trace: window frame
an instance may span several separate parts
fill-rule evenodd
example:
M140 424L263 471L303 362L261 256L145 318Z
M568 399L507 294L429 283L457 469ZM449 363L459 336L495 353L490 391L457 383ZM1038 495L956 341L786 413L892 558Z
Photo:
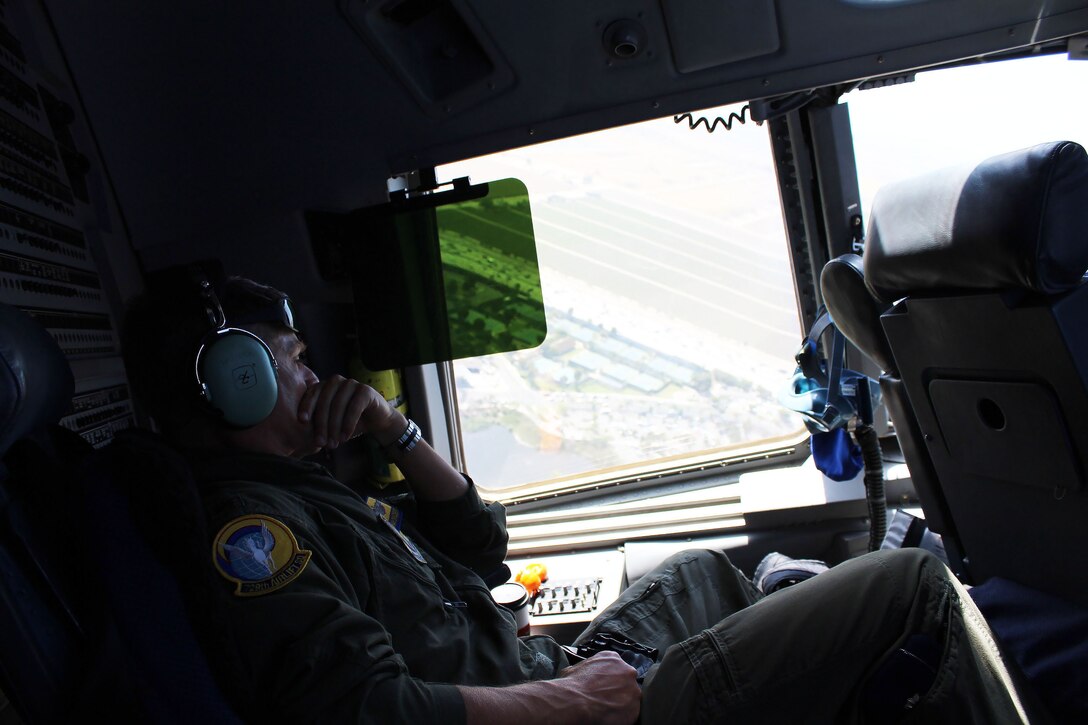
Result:
M707 478L712 480L753 468L770 468L798 463L808 457L808 435L799 418L796 430L769 439L742 442L709 450L688 452L652 460L620 465L497 489L479 488L487 498L512 506L532 505L541 501L571 500L605 495L621 486L626 491L645 493L674 483ZM787 253L802 328L798 338L798 345L819 300L817 277L806 272L812 264L807 240L811 238L826 246L826 231L812 232L813 216L783 201L797 192L787 175L784 186L782 153L797 154L796 149L780 150L775 143L775 134L782 132L772 121L766 130L771 139L772 163L785 230ZM427 402L430 419L441 424L436 431L444 455L462 472L466 472L466 456L452 362L433 365L434 371L419 375L431 381L422 392L430 400L436 397L439 402ZM809 159L814 151L808 143L799 154ZM821 162L830 163L842 155L825 155ZM790 233L790 225L800 232L800 237Z

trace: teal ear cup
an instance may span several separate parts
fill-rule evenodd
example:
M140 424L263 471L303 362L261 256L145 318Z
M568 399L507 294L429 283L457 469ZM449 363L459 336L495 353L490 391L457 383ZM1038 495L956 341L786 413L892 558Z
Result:
M278 396L277 366L275 358L267 344L256 335L238 328L225 328L214 331L203 343L196 357L196 374L202 395L212 410L218 413L227 424L239 428L247 428L262 422L274 409Z

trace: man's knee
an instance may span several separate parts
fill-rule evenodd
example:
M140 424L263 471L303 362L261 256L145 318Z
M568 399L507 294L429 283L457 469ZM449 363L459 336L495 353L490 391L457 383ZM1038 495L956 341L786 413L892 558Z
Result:
M880 550L846 561L828 571L837 575L858 578L870 577L890 587L914 593L919 586L927 586L940 582L949 582L953 576L943 562L930 552L919 548L896 549Z
M915 570L928 569L934 570L941 576L950 576L946 566L932 552L919 548L910 547L898 549L884 549L859 557L864 559L870 557L880 560L888 567L906 572Z
M744 579L744 575L732 564L727 554L720 550L693 548L673 553L632 583L632 589L640 589L645 587L662 585L668 588L687 588L707 579L717 581L724 579L732 580L738 577Z
M683 550L675 553L666 558L659 567L665 569L675 568L681 566L702 566L707 567L732 566L730 559L724 551L715 549L693 548Z
M884 577L888 586L897 590L896 594L911 599L925 598L935 591L941 597L945 596L951 588L954 577L945 564L931 552L918 548L905 548L878 551L860 558L865 559L869 558L886 573Z
M817 630L849 624L851 636L889 644L914 618L947 600L951 589L947 568L934 556L925 551L904 549L877 552L846 561L814 577L769 595L745 618L757 626L766 626L768 632L775 631L784 619L801 629L813 628Z

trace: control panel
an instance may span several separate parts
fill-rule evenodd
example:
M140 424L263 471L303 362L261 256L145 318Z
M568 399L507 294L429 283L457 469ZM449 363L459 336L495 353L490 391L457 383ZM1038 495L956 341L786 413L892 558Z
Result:
M563 643L572 641L590 621L616 600L624 585L625 560L623 551L615 548L588 552L546 554L530 558L511 559L506 562L512 573L512 581L518 581L518 574L537 571L544 574L536 583L529 577L527 587L530 591L529 616L532 634L550 634Z
M108 442L114 433L135 423L120 351L118 326L104 280L109 278L109 268L103 266L110 257L101 241L121 226L106 202L100 167L71 86L65 84L66 72L49 40L22 27L29 19L24 11L39 12L32 2L19 9L0 1L0 300L26 311L54 337L73 369L76 392L71 410L60 422L98 447Z
M578 580L553 581L543 584L532 599L531 615L539 617L552 616L567 613L594 612L598 606L602 579L598 578Z

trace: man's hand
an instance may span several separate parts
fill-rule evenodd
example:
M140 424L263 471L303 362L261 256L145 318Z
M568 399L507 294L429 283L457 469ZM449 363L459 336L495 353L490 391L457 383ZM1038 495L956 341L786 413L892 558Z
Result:
M334 449L343 442L364 433L372 435L382 447L386 447L395 442L404 432L407 426L407 419L370 386L337 375L310 385L302 395L298 408L299 421L312 423L314 445L318 448ZM454 499L464 494L468 487L466 479L435 452L425 441L421 441L409 455L397 460L397 465L410 481L412 488L421 499L438 501Z
M459 687L465 701L467 720L470 725L500 722L516 722L522 725L584 725L590 723L608 725L630 725L636 721L641 705L641 691L636 678L636 671L613 652L601 652L586 660L564 670L558 679L525 683L501 688L479 687Z
M640 709L641 693L635 669L629 665L615 652L604 651L562 671L558 684L566 686L581 696L585 715L584 722L605 723L633 723L637 717Z
M312 423L315 446L334 449L340 444L360 434L369 433L383 446L393 442L404 430L407 424L405 417L388 403L376 390L355 380L337 375L318 382L306 389L300 401L298 409L299 420Z

